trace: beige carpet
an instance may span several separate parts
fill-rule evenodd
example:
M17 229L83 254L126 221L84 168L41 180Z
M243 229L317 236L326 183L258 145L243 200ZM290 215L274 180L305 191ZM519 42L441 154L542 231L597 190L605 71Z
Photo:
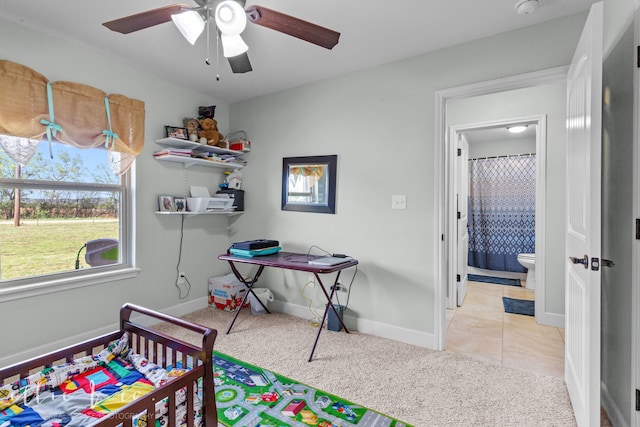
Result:
M318 389L326 391L418 427L433 426L574 426L575 422L564 380L514 369L452 353L435 351L355 332L350 334L323 330L312 362L307 362L317 329L303 319L277 313L254 316L249 309L243 309L230 334L224 335L233 314L210 308L187 314L186 319L217 329L216 350L291 378ZM189 332L178 335L187 341L194 341ZM167 331L173 327L158 326L162 330Z

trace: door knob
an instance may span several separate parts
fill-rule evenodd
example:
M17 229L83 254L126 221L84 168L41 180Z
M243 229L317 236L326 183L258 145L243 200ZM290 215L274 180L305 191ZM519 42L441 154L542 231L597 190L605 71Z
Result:
M569 257L569 260L574 264L581 264L583 265L585 269L587 269L589 265L589 259L588 255L584 255L582 258L574 257Z

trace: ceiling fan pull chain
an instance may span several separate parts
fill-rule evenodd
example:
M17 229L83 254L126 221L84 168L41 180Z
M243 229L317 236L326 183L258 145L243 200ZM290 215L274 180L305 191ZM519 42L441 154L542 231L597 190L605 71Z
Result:
M219 75L220 70L219 61L220 57L219 52L219 42L220 44L219 38L217 35L217 28L216 30L216 77L216 81L219 81L220 79L220 73Z
M210 10L208 5L207 7L207 14L206 29L207 49L207 56L205 62L208 65L210 65L210 60L209 62L210 56L210 27L209 29L210 23Z

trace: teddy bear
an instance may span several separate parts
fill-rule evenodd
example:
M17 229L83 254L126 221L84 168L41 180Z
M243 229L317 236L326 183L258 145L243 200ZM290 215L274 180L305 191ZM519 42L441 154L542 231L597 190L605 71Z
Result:
M224 136L218 131L217 124L217 120L209 118L205 118L200 120L200 125L201 129L199 134L200 138L200 142L203 143L203 137L206 141L206 144L212 146L217 146L223 148L226 146L226 141L224 141Z

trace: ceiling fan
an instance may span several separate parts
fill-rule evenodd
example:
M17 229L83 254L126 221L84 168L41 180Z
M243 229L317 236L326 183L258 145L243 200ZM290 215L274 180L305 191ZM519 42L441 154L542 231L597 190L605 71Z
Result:
M253 70L247 54L248 47L240 36L248 21L281 32L327 49L332 49L338 42L340 33L304 20L267 8L255 5L244 9L246 0L194 0L199 6L193 7L183 4L175 4L149 10L103 23L103 25L113 31L126 34L164 23L172 20L186 39L193 45L213 17L218 30L223 49L223 55L227 58L234 73L245 73Z

